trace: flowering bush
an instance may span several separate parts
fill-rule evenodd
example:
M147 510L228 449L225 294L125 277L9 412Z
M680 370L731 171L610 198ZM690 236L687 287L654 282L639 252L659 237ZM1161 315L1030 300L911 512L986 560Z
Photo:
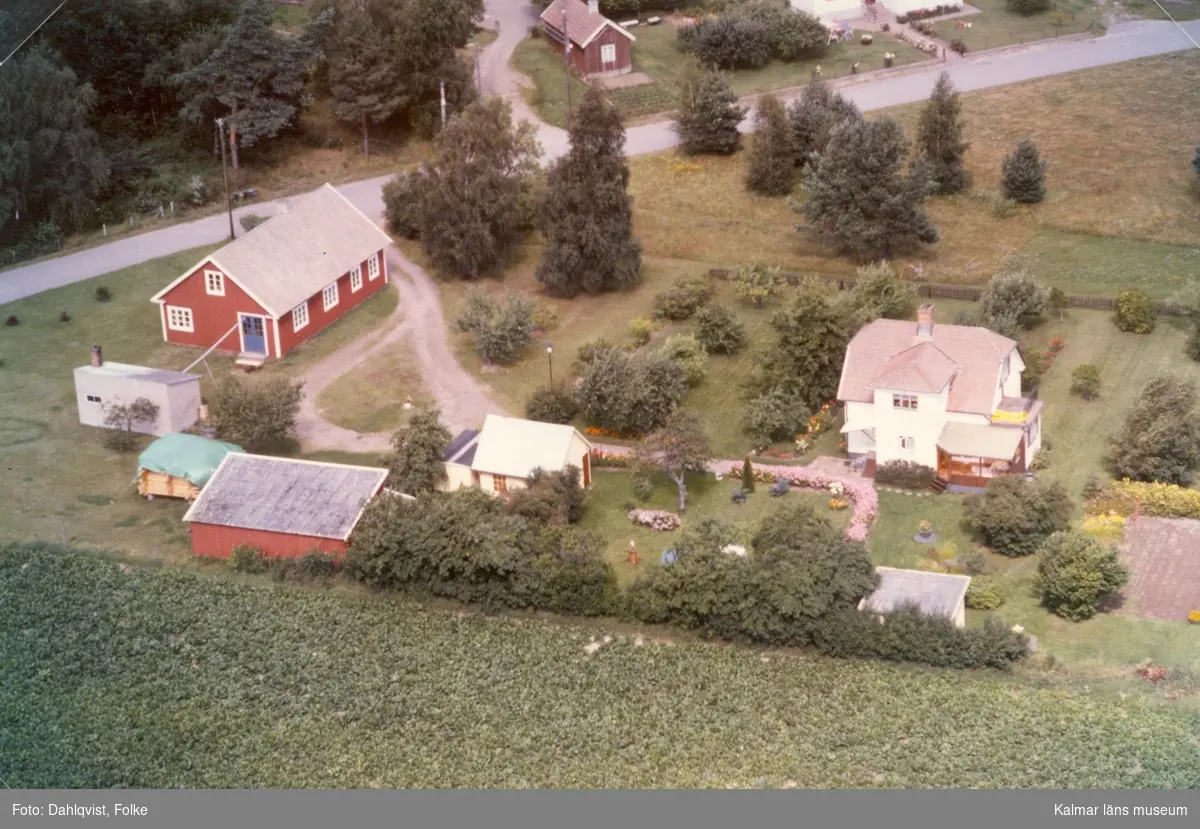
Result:
M828 505L831 510L839 511L848 508L849 503L845 498L836 497L829 500Z
M845 488L843 484L839 481L834 481L829 484L828 488L831 494L836 498L841 496L844 494Z
M1136 504L1138 514L1157 517L1200 519L1200 491L1165 483L1150 483L1125 480L1112 483L1110 489L1114 494L1132 499Z
M1052 337L1048 344L1048 351L1056 355L1060 353L1065 347L1065 342L1063 338L1059 337Z
M591 465L595 468L628 468L631 464L633 459L632 455L620 454L593 449L590 453L590 459Z
M1188 617L1188 622L1195 624L1200 624L1200 610L1194 610L1189 612Z
M1106 543L1113 544L1120 542L1124 537L1125 517L1113 511L1102 515L1090 515L1084 518L1081 529L1084 533Z
M590 426L584 428L584 433L587 435L627 440L644 440L647 435L642 435L624 434L615 430L602 427Z
M832 482L842 485L844 498L853 506L851 520L845 534L849 540L865 541L878 512L878 493L870 483L854 478L841 478L812 471L807 468L786 467L771 471L755 466L754 471L755 480L764 483L772 483L779 479L787 480L791 486L802 489L828 491ZM742 464L738 463L728 467L727 474L740 476Z
M678 529L681 523L681 519L677 514L662 510L635 509L628 512L628 517L633 523L646 526L655 531L663 532L672 531Z
M906 20L922 20L950 14L956 13L962 10L961 5L955 4L944 4L929 8L925 8L912 11L907 14ZM897 22L905 22L899 20L900 16L897 16Z

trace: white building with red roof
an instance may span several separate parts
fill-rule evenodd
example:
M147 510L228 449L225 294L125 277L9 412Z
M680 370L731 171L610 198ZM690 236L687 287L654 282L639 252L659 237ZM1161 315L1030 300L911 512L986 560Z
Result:
M837 396L845 411L843 431L852 463L872 475L877 466L894 461L911 461L937 470L941 483L978 487L997 475L1024 473L1041 445L1042 402L1021 397L1021 372L1026 368L1015 341L982 327L934 324L932 305L922 305L916 322L879 319L862 328L848 345Z

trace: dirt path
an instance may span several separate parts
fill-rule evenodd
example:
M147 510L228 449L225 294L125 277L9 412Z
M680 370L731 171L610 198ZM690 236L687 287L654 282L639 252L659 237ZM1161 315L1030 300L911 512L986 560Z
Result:
M391 281L399 291L400 298L396 310L377 330L342 348L311 368L300 377L305 383L305 391L297 421L297 436L306 451L329 450L356 452L386 452L392 433L358 433L330 423L321 415L318 400L322 392L337 379L389 348L411 348L416 355L424 383L441 411L443 421L452 432L481 425L487 413L505 413L490 401L482 385L464 370L454 355L436 286L431 278L421 268L394 248L387 253Z

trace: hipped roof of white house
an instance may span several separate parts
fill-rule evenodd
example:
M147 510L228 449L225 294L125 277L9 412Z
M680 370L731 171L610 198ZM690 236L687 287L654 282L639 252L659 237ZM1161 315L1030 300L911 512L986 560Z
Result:
M940 391L949 382L948 411L988 415L992 413L1002 362L1016 350L1016 342L982 327L935 324L929 338L917 339L918 324L914 321L880 319L868 324L855 335L847 349L837 395L839 401L873 402L875 389L916 393Z
M212 263L244 290L274 318L278 319L392 243L391 238L329 183L302 199L286 213L276 215L203 260ZM194 272L201 262L158 293L151 301L161 302L167 293Z
M590 452L590 443L571 426L547 423L489 414L480 433L471 467L474 471L525 479L536 468L540 467L548 471L560 471L569 464L580 465L582 459L567 457L573 437L578 436Z

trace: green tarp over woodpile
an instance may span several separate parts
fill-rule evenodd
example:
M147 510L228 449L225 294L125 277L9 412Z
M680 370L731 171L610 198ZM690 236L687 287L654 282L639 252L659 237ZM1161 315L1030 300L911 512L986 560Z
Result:
M138 465L139 473L143 469L185 479L199 487L203 487L208 481L226 455L231 452L243 453L241 448L233 444L189 434L179 433L170 433L153 442L139 455Z

